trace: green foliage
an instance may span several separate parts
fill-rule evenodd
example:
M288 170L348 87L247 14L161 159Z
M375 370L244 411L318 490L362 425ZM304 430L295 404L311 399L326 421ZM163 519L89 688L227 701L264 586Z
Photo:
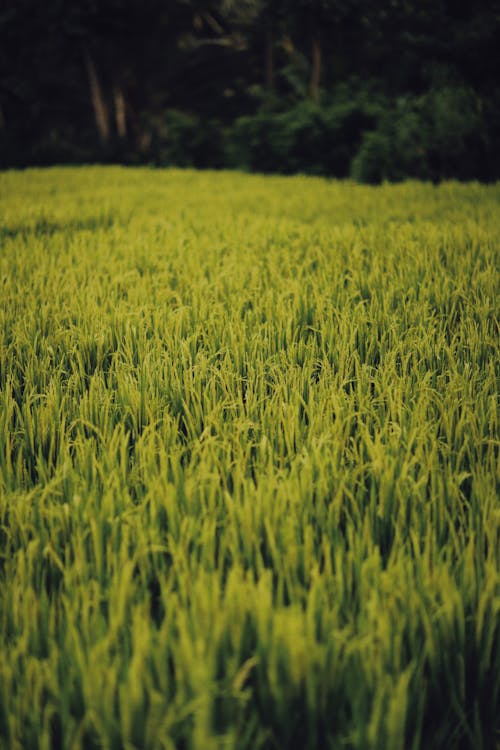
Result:
M429 123L430 136L427 146L430 161L436 173L443 177L457 176L463 179L472 179L484 152L484 137L485 125L481 111L482 103L474 92L463 87L449 86L431 90L426 96L423 103L424 114Z
M364 101L340 101L336 104L325 106L307 100L280 111L263 108L254 115L243 117L237 120L231 133L232 141L231 160L237 166L262 172L301 173L348 176L351 162L357 151L363 132L376 122L375 108Z
M159 121L153 123L154 140L152 146L152 155L156 164L162 166L175 165L179 166L210 167L220 166L223 159L222 152L222 138L220 123L206 122L202 124L199 117L174 110L167 110Z
M499 322L499 186L411 183L370 187L306 177L286 178L189 171L87 168L0 174L1 205L0 304L0 748L288 749L415 750L488 750L498 743L500 700Z
M351 174L362 182L377 183L385 179L394 181L410 177L437 180L452 176L462 179L472 179L484 163L488 148L486 141L487 126L480 112L480 102L472 91L464 88L447 86L433 89L420 97L402 97L381 116L377 129L365 133L361 146L352 163Z
M416 100L407 98L400 98L393 109L389 108L382 116L377 128L365 133L359 150L352 162L351 171L352 176L361 182L378 183L384 180L398 181L407 176L423 178L430 178L426 151L429 134L424 125L421 111Z

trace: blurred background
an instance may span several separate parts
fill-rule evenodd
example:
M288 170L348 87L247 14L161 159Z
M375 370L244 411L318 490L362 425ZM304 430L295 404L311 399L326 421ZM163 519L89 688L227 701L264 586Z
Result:
M375 182L413 177L438 181L447 178L493 180L500 178L500 2L490 0L238 0L3 0L0 6L0 167L92 162L230 168L283 173L303 172Z

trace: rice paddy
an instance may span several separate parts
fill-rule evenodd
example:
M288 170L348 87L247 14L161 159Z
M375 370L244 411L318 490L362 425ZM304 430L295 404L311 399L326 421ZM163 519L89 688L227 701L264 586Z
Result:
M264 177L231 173L88 167L0 173L0 745L1 749L316 750L490 749L500 747L500 458L499 409L500 185L408 183L375 187L304 177Z

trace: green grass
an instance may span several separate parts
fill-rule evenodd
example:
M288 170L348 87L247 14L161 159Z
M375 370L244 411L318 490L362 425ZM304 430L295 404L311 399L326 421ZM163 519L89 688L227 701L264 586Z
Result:
M491 749L500 746L500 666L499 340L500 186L408 184L371 188L310 178L267 178L226 173L86 168L0 173L0 747L15 750L38 748L305 750Z

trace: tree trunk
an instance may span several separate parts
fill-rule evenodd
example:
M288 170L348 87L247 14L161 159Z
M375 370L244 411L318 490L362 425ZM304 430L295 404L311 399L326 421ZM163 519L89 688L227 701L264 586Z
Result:
M266 31L265 63L265 85L268 90L273 90L275 83L274 56L274 41L272 29L269 24Z
M106 145L109 141L110 135L110 124L109 111L101 84L99 80L96 64L87 47L84 52L85 61L88 77L91 98L94 114L96 126L102 145Z
M127 133L126 102L123 89L119 84L115 84L113 92L115 115L116 129L118 136L121 140L125 140Z
M316 101L318 98L322 67L322 51L319 30L316 30L312 39L312 63L311 74L310 89L312 98Z

